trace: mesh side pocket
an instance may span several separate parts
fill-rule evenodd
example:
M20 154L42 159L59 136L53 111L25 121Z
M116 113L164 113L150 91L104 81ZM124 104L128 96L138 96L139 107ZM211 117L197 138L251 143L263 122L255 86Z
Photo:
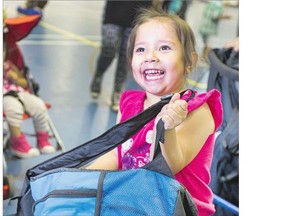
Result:
M173 215L177 199L179 184L176 180L155 172L142 169L138 169L136 170L132 170L108 173L107 172L103 189L103 201L101 207L101 215L113 216L120 215L150 215L155 215L160 216L169 215Z

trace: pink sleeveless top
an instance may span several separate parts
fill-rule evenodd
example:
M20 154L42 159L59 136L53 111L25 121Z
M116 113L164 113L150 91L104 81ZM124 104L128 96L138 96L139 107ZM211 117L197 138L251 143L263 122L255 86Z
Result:
M25 91L25 89L21 87L16 84L11 80L8 78L8 74L12 69L13 63L10 61L8 60L4 62L3 67L4 65L3 74L3 95L9 92L10 91L14 91L18 92Z
M175 175L176 179L185 186L190 193L197 207L200 216L212 215L215 211L213 200L213 195L211 190L208 186L210 182L210 168L212 160L214 147L214 132L208 138L197 156L185 167ZM155 119L154 119L148 123L137 133L130 139L118 147L118 159L119 169L130 169L142 167L149 162L150 153L150 149L152 142L152 135ZM196 94L194 98L188 102L188 113L196 109L205 103L209 105L215 124L215 132L222 122L222 106L219 91L215 89L206 93ZM144 91L136 90L130 90L123 92L120 101L120 109L122 116L120 123L138 114L143 111L144 101L146 97L146 93Z

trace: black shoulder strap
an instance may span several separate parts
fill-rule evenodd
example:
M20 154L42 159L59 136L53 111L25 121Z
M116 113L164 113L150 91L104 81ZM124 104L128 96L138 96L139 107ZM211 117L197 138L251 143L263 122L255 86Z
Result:
M157 103L142 112L136 116L133 117L124 122L118 124L114 126L98 137L91 140L70 150L45 161L37 165L30 169L26 172L26 176L29 180L31 177L36 176L49 170L60 168L76 168L81 167L87 164L102 155L113 149L127 140L131 137L138 131L147 123L153 119L161 110L163 106L167 104L171 100L172 94L162 98L158 103ZM182 96L186 91L186 90L180 93Z
M173 174L164 157L163 157L160 145L160 142L164 144L164 134L165 130L164 123L161 118L157 123L156 126L156 136L154 146L155 144L154 151L153 160L149 163L147 164L142 168L155 171L161 173L170 177L174 178ZM187 102L191 100L195 96L195 92L193 91L192 90L190 96L186 99L185 99Z

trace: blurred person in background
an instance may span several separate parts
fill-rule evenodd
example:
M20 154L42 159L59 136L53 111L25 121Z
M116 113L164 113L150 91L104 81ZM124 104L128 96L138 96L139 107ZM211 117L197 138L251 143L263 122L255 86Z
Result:
M224 14L224 12L225 6L230 2L228 1L208 1L204 9L202 19L200 23L199 32L202 38L203 44L204 42L204 47L202 53L202 58L207 61L207 57L210 49L209 42L210 37L214 35L214 36L218 34L219 25L219 21L222 19L228 19L231 17L229 16Z
M188 8L189 4L190 6L192 2L192 0L164 0L162 4L163 4L163 9L168 11L170 13L178 15L181 18L185 20L186 18L186 12Z
M43 15L43 10L47 4L48 2L48 0L26 0L26 2L22 5L17 7L18 14L19 13L25 15Z
M123 89L124 84L127 78L128 71L126 59L126 53L127 41L133 26L133 22L137 14L138 9L144 7L152 7L152 1L111 1L107 0L103 14L102 29L102 45L101 49L100 54L97 60L95 72L92 78L90 86L90 91L92 98L97 99L100 95L101 91L101 87L103 76L107 69L111 64L113 60L117 55L118 60L116 68L115 77L112 95L111 100L112 101L111 106L112 110L118 111L120 95Z
M48 113L45 104L42 99L29 92L29 88L28 81L14 63L7 59L6 59L8 51L8 46L5 40L3 42L3 111L8 124L11 137L11 152L15 155L21 158L27 158L37 156L41 153L46 154L54 153L56 150L49 141L49 136ZM21 126L23 122L23 114L28 112L33 121L33 124L36 131L37 146L39 149L32 147L26 138L26 136L21 130Z

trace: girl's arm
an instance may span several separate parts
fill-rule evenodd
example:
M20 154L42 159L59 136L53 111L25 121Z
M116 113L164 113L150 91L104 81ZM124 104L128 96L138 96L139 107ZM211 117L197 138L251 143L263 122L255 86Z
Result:
M117 153L116 149L114 149L109 152L101 156L95 160L89 165L84 168L87 169L95 169L112 170L117 170L118 168L118 160Z
M173 173L175 174L184 168L187 164L191 162L199 152L203 146L209 135L213 133L214 129L214 122L209 106L206 104L204 104L200 107L187 115L187 102L183 100L178 100L180 97L180 95L175 97L176 93L171 100L169 104L164 107L158 117L159 119L161 116L164 122L165 132L165 139L164 144L160 144L163 155L168 163L169 166Z

